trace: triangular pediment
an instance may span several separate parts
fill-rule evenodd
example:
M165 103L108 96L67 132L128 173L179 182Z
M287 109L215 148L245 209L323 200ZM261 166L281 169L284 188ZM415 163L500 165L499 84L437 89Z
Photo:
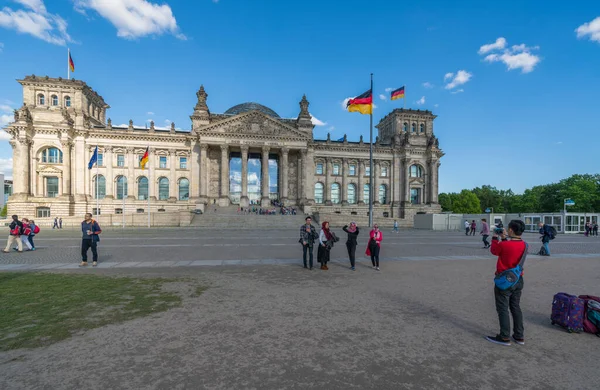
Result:
M54 174L58 175L62 174L62 170L52 165L40 165L37 170L38 173L47 175L50 174Z
M280 138L293 138L306 140L310 136L289 125L258 111L250 111L227 118L194 130L201 135L220 135L233 135L237 136L244 135L248 135L279 139Z

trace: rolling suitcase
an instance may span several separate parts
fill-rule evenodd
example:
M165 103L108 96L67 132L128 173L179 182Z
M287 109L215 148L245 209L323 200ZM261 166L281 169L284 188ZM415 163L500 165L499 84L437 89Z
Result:
M551 323L554 325L559 325L571 333L578 333L583 331L583 326L585 301L577 296L571 295L564 293L559 293L554 296L552 306Z
M589 310L588 300L594 300L600 303L600 297L593 296L587 295L580 295L579 298L583 299L585 303L584 306L584 313L583 326L584 332L593 334L600 335L600 330L588 317L590 308Z

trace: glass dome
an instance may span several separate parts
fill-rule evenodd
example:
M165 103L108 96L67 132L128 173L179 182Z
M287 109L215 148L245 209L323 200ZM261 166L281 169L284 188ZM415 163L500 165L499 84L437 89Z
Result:
M256 110L261 112L269 116L276 118L280 118L276 112L269 108L260 104L252 102L246 102L248 103L243 103L230 108L224 113L230 115L237 115L242 113L251 111Z

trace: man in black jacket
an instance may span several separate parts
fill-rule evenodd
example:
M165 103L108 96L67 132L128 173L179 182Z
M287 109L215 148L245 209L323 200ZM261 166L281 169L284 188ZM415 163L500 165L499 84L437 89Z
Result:
M15 241L17 242L19 252L23 252L22 242L20 238L21 232L22 234L23 224L19 219L17 215L12 215L12 221L9 226L10 232L9 230L9 235L6 247L3 251L5 253L9 253Z
M92 219L92 213L85 213L85 220L81 223L82 237L82 244L81 251L82 261L80 265L82 268L88 265L87 259L87 255L88 249L91 249L93 257L93 261L92 266L96 266L98 261L97 244L100 240L99 235L101 233L101 229L99 225L96 221Z
M552 234L552 232L549 226L539 221L538 225L539 229L539 234L543 237L541 237L543 249L543 252L541 249L538 254L542 256L550 256L550 251L549 244L550 240L554 238Z
M311 217L306 217L305 220L306 223L300 227L300 238L299 242L302 244L303 250L303 260L304 268L309 268L307 265L307 252L309 256L309 265L311 271L313 268L313 253L314 241L317 236L316 230L311 224L312 220Z

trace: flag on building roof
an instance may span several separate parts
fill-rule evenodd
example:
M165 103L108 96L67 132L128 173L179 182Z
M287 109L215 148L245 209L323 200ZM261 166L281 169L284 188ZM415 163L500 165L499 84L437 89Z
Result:
M149 159L149 148L148 146L143 156L141 157L140 162L140 167L143 169L145 169L145 165L146 165Z
M98 157L98 147L97 145L92 156L88 164L88 169L92 169L95 163L97 163Z
M391 92L391 100L395 100L397 99L404 98L405 96L405 87L403 86Z
M352 99L349 99L346 107L349 112L358 112L362 114L372 114L372 90L368 90L368 91Z
M343 142L344 141L344 137L340 137L342 138L337 139L337 142Z
M70 52L69 50L68 56L70 57L68 58L70 71L73 72L75 71L75 68L73 60L71 56Z

